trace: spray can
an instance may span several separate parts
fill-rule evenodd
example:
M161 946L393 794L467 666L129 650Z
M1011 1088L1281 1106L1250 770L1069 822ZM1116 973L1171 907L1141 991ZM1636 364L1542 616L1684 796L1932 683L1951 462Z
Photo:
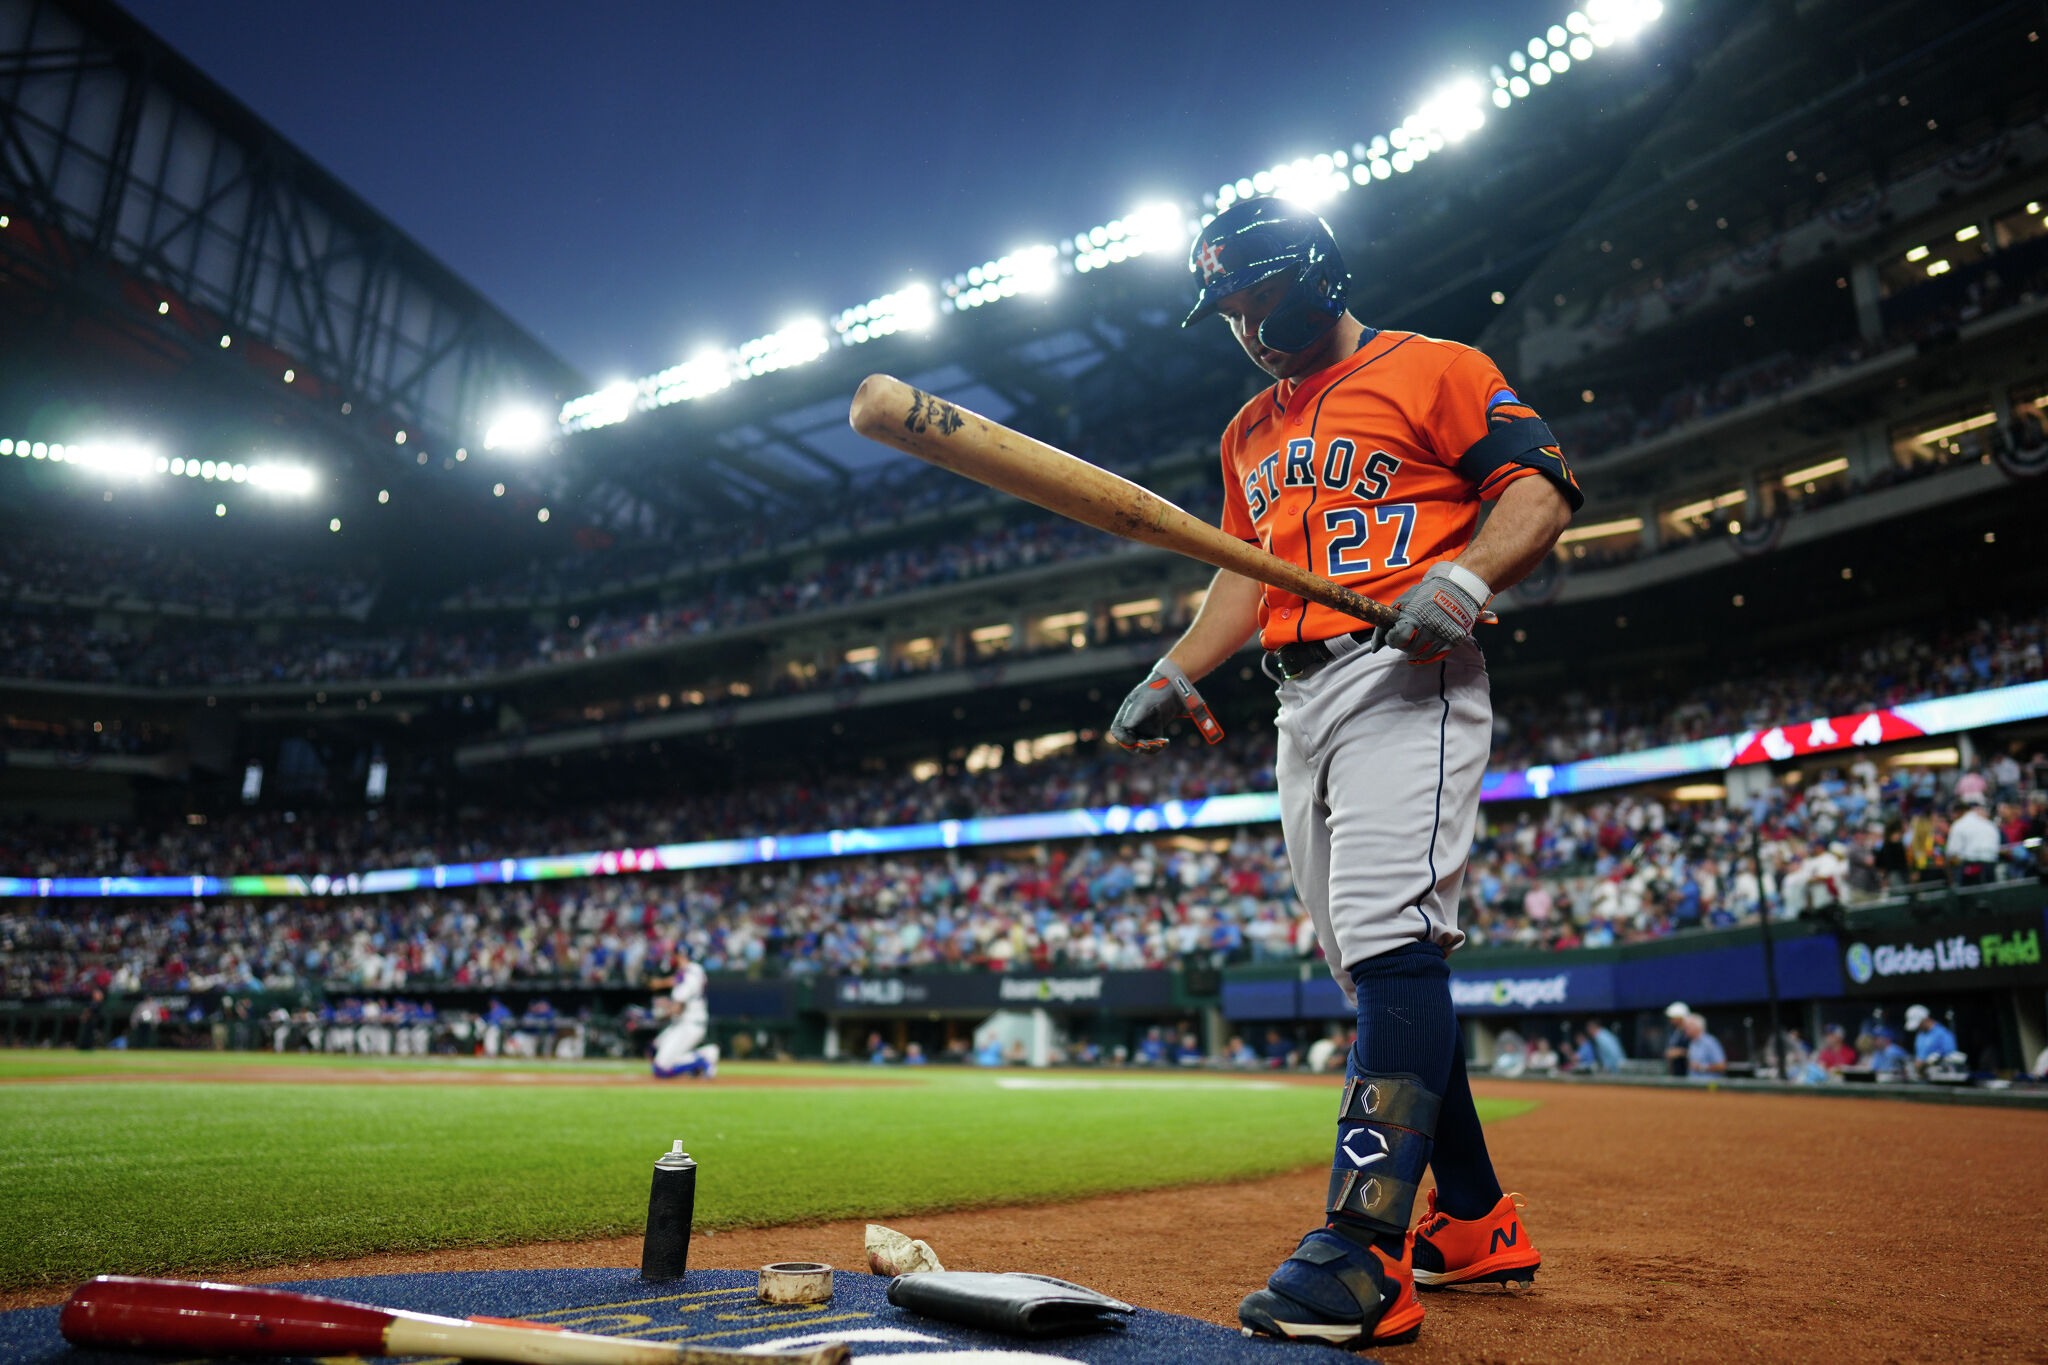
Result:
M685 1276L693 1216L697 1163L683 1149L682 1140L675 1140L672 1150L659 1158L654 1167L643 1248L641 1279L648 1282L681 1281Z

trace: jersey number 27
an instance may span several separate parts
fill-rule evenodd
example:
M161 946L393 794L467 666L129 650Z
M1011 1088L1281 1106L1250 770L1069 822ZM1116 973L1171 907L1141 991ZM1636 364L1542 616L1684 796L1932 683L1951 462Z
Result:
M1348 557L1354 552L1365 548L1372 531L1365 508L1349 506L1330 509L1324 513L1325 530L1334 536L1326 546L1328 577L1334 579L1369 571L1374 567L1369 556ZM1391 552L1384 558L1383 567L1391 569L1405 568L1410 564L1407 552L1416 514L1415 504L1393 504L1373 507L1373 521L1381 527L1396 523Z

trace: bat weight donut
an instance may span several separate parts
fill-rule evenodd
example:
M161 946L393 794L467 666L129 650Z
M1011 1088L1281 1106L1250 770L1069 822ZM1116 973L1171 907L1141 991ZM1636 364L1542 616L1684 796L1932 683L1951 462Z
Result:
M759 1271L757 1297L760 1302L781 1305L808 1305L830 1303L833 1291L831 1266L813 1262L787 1262L765 1265Z

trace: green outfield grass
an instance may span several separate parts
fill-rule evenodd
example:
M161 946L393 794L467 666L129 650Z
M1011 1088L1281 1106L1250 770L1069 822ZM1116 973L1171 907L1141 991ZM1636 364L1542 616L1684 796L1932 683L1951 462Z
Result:
M564 1086L519 1082L578 1064L246 1056L0 1052L0 1077L54 1082L0 1085L0 1289L113 1272L154 1273L251 1266L370 1253L638 1233L654 1158L678 1137L701 1163L696 1223L699 1230L1061 1199L1111 1191L1252 1177L1316 1163L1329 1153L1335 1088L1217 1076L729 1066L717 1082ZM279 1064L314 1064L333 1080L264 1083L169 1079ZM751 1089L728 1083L770 1076L834 1084ZM450 1073L445 1083L391 1080L397 1071ZM579 1070L640 1075L636 1064L587 1063ZM509 1084L478 1084L462 1078L488 1069L510 1074ZM1490 1122L1530 1106L1481 1101Z

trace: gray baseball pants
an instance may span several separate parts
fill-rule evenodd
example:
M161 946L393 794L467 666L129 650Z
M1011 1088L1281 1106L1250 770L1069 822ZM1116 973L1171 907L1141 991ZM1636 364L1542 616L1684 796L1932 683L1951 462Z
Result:
M1328 965L1348 1001L1355 1002L1349 966L1425 938L1450 952L1465 941L1455 919L1491 740L1490 689L1482 654L1469 640L1440 661L1418 665L1392 647L1368 654L1346 635L1327 642L1340 656L1305 678L1279 685L1277 780L1285 839L1296 890L1308 908Z

